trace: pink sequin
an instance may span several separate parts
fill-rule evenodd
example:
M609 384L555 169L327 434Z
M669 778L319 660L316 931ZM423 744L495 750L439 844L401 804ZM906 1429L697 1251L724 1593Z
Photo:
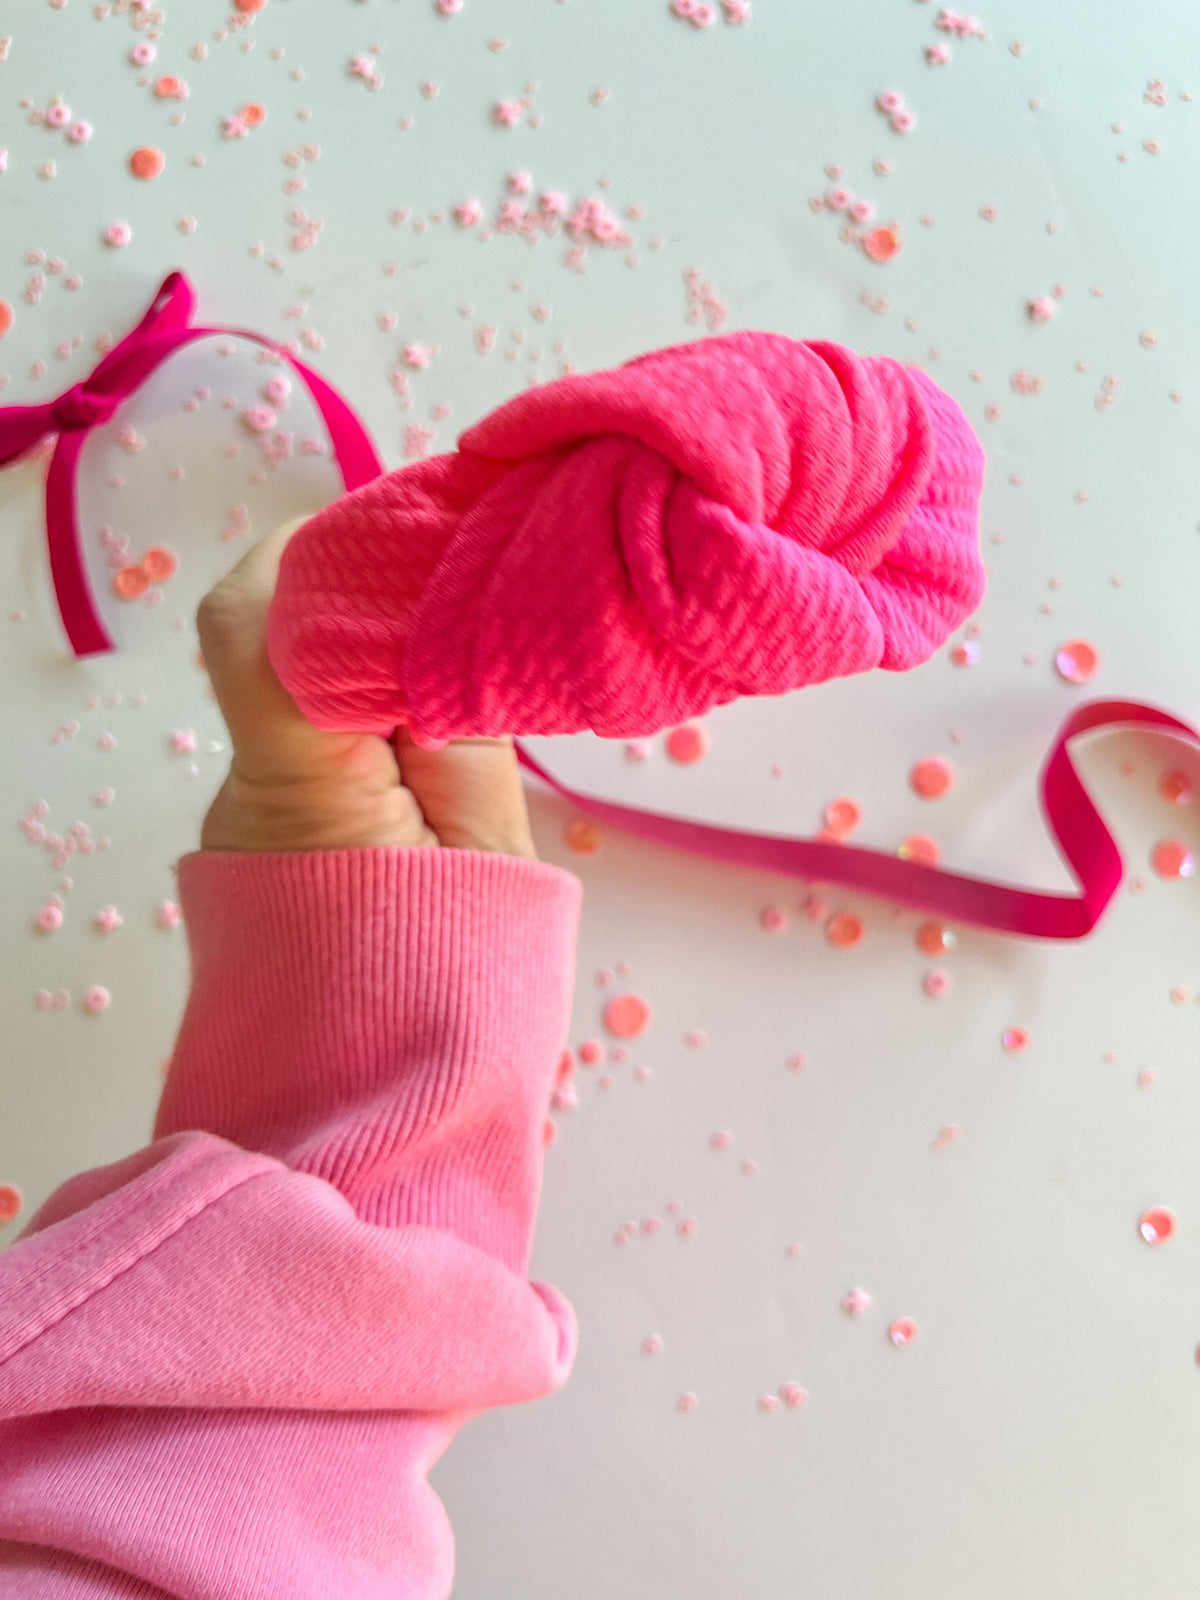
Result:
M803 1406L809 1397L807 1392L796 1382L787 1382L780 1387L779 1394L784 1403L790 1408L795 1409Z
M942 969L933 969L926 974L923 980L924 992L932 997L939 997L949 992L952 985L951 975Z
M589 1039L582 1042L578 1048L578 1055L581 1062L586 1066L592 1066L598 1064L604 1057L604 1046L598 1041Z
M953 948L957 941L952 929L937 921L931 919L921 924L917 929L914 936L917 947L925 953L931 955L943 954Z
M671 730L667 737L666 748L668 756L674 761L681 764L694 764L703 758L709 747L709 739L707 731L700 723L688 723Z
M82 1003L84 1008L89 1014L97 1015L105 1010L111 1002L111 996L108 990L101 986L93 986L84 994Z
M915 834L907 837L896 850L901 859L915 861L925 865L936 865L940 858L940 848L933 838L924 834Z
M829 802L824 809L823 818L825 827L836 837L845 837L852 833L860 823L862 815L861 809L856 801L850 798L844 797Z
M1190 803L1193 797L1193 785L1189 774L1180 770L1173 770L1164 773L1158 783L1158 793L1171 804L1182 805Z
M1168 1207L1155 1207L1144 1212L1138 1221L1138 1231L1145 1242L1152 1245L1162 1244L1174 1234L1177 1224L1177 1217Z
M1019 1053L1024 1051L1030 1043L1030 1036L1025 1029L1018 1027L1009 1027L1002 1032L1001 1041L1003 1048L1009 1053Z
M284 375L276 375L270 379L263 385L262 392L264 398L269 404L277 409L283 409L291 393L291 383Z
M0 1226L15 1219L21 1212L23 1205L23 1200L20 1191L13 1186L5 1184L0 1186Z
M889 1328L888 1335L892 1343L897 1346L904 1346L913 1342L918 1334L918 1326L912 1318L903 1317L893 1322Z
M1192 876L1195 868L1195 859L1193 853L1183 842L1174 840L1163 840L1156 844L1151 853L1151 863L1156 875L1166 879L1180 879Z
M1081 684L1090 680L1099 668L1100 658L1096 647L1086 640L1077 639L1060 646L1054 657L1056 671L1066 681L1073 684Z
M909 777L910 786L916 794L926 799L940 798L951 788L955 776L953 766L941 757L930 757L919 762L911 769Z
M625 994L614 998L605 1009L604 1018L605 1026L620 1039L636 1037L644 1032L650 1024L652 1015L650 1006L643 998L635 994Z
M787 927L787 917L783 910L774 906L767 906L760 914L760 922L763 928L771 932L781 932Z
M852 913L841 912L832 914L825 925L825 936L828 943L837 948L849 948L859 943L863 935L863 925L861 919Z
M855 1286L842 1297L841 1306L847 1315L857 1317L863 1314L871 1302L871 1296L862 1289Z

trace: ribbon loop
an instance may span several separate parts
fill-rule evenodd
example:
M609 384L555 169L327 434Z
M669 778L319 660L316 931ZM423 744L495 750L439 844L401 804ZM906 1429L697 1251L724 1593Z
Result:
M88 429L108 422L115 413L119 403L119 397L98 394L88 389L85 383L78 383L55 400L50 407L50 417L54 431L60 433Z
M287 348L248 329L192 325L197 295L183 272L172 272L163 280L142 319L121 341L109 347L91 374L52 402L31 406L0 406L0 467L17 462L48 435L58 435L46 478L46 527L51 575L60 615L74 654L81 657L115 649L95 602L81 548L76 499L76 470L87 431L110 420L124 399L134 393L159 366L184 345L215 335L232 335L252 341L287 361L308 389L329 431L333 454L348 492L382 473L383 468L360 418L337 392Z

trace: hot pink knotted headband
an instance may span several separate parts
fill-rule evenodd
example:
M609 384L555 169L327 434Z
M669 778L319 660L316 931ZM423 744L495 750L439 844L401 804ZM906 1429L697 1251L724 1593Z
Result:
M1088 702L1076 708L1061 725L1042 770L1039 787L1042 808L1056 844L1080 885L1079 894L1051 894L950 872L868 849L701 824L604 801L568 790L518 745L521 763L572 803L602 820L655 842L737 864L879 894L895 902L986 928L1040 938L1077 939L1092 930L1121 883L1122 865L1118 846L1086 791L1071 758L1070 741L1086 732L1122 726L1169 733L1200 746L1197 730L1166 711L1135 701ZM104 358L90 378L47 406L0 408L0 466L16 459L48 434L59 434L47 481L46 512L51 571L60 609L72 648L80 656L114 648L91 595L80 550L75 504L75 469L88 429L108 419L117 405L177 348L200 337L235 334L275 350L291 363L310 389L330 431L334 452L348 490L372 483L383 471L372 444L355 411L318 376L283 348L247 330L188 326L196 296L182 273L168 276L139 326ZM504 406L467 435L487 442L487 424L505 414ZM406 475L394 474L380 482L393 483Z
M614 370L556 379L508 401L461 435L457 451L402 467L329 505L296 533L284 554L269 623L269 649L279 677L318 727L389 732L402 722L431 742L460 735L595 733L609 737L649 734L745 695L770 695L880 666L899 671L925 661L978 605L985 587L976 528L985 457L960 408L924 375L886 357L862 358L835 344L745 331L651 352Z

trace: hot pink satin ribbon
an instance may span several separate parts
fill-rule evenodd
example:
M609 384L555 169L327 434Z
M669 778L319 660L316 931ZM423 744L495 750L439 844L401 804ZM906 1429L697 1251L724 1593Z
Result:
M53 401L39 406L0 407L0 467L14 462L49 434L58 434L46 481L46 526L51 571L58 607L71 646L77 658L114 650L115 645L103 623L89 583L80 541L76 497L77 464L89 431L110 419L123 399L131 395L162 362L186 344L214 335L244 337L283 356L309 389L327 427L346 490L350 490L380 474L384 468L363 425L351 407L320 376L277 343L249 330L229 327L189 326L196 302L195 290L182 272L170 273L137 327L104 356L90 376Z
M1169 713L1138 701L1098 700L1078 706L1060 726L1039 777L1042 810L1057 846L1080 885L1080 894L1051 893L1018 887L912 862L873 849L714 826L631 808L572 791L549 774L525 749L518 747L520 762L559 794L595 818L654 842L735 864L865 891L904 905L988 929L1046 939L1080 939L1094 927L1121 884L1123 865L1118 846L1085 788L1070 755L1070 741L1089 730L1120 727L1167 731L1200 745L1197 731Z
M1042 892L925 866L872 849L713 826L624 806L573 791L554 778L518 743L520 763L571 803L600 820L657 843L739 865L862 890L908 906L981 927L1038 938L1075 939L1090 933L1120 885L1123 868L1119 850L1071 761L1069 741L1090 729L1125 727L1172 732L1200 746L1200 733L1169 713L1135 701L1087 702L1071 712L1059 729L1039 777L1042 809L1057 845L1081 887L1078 895ZM196 294L182 272L165 278L142 322L104 357L89 378L46 406L0 408L0 467L14 461L50 433L59 435L47 477L46 517L51 569L60 612L75 655L84 656L115 648L97 612L82 556L76 512L76 467L88 430L104 422L174 350L198 339L218 335L246 338L283 356L308 386L326 425L347 491L384 472L366 429L352 408L315 372L274 342L244 328L189 326Z

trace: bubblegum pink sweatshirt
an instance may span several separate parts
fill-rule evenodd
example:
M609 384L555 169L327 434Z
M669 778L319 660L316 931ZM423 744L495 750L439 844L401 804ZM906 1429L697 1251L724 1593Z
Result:
M62 1184L0 1259L0 1595L5 1600L284 1600L433 1600L451 1591L452 1530L426 1475L463 1422L482 1409L541 1397L564 1384L575 1356L575 1316L558 1291L527 1276L542 1171L543 1127L569 1015L580 883L564 870L498 854L442 848L280 853L195 852L177 864L193 982L149 1146Z

